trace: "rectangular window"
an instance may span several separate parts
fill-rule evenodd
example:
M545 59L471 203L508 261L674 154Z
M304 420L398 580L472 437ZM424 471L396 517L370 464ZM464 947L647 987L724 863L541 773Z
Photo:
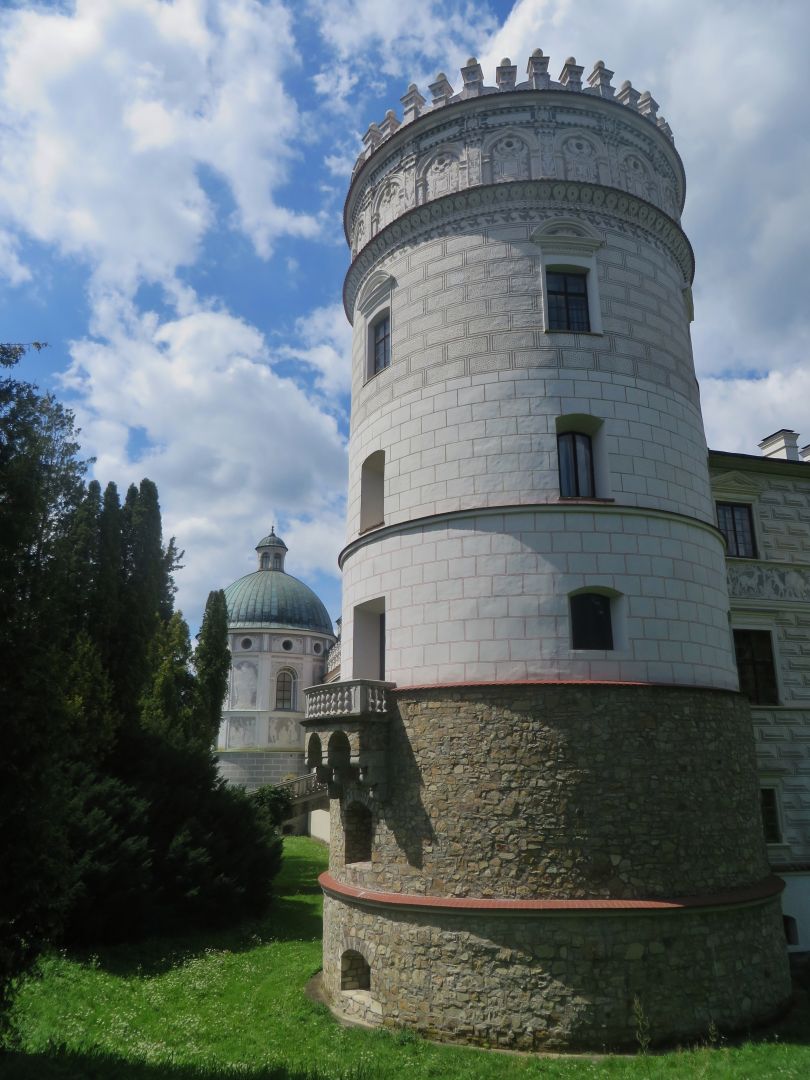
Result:
M373 374L376 374L391 364L391 344L390 321L389 315L385 314L374 323L372 329L373 364L372 366Z
M734 629L733 635L741 692L747 695L753 705L775 705L779 703L771 635L769 631L740 629Z
M756 554L751 506L747 504L721 503L716 504L717 512L718 526L726 540L728 556L754 558Z
M588 649L613 650L613 639L610 604L610 597L601 594L591 593L579 593L570 597L570 606L573 649Z
M554 330L590 332L587 290L587 275L583 273L568 273L553 271L548 271L546 275L546 288L548 308L548 330Z
M775 788L760 788L760 803L763 827L766 843L771 844L777 844L782 842L777 801L777 792Z
M591 439L588 435L576 432L567 432L557 437L560 496L568 498L574 497L593 498L595 494L592 447Z

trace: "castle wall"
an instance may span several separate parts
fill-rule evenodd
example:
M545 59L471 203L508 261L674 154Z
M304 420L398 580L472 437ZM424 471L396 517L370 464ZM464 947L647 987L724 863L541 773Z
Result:
M341 801L333 800L330 871L346 883L368 889L447 897L651 899L713 893L762 881L770 872L760 825L758 791L747 702L737 694L661 687L586 685L502 685L393 691L397 711L389 711L387 755L391 765L386 800L372 805L374 838L371 861L346 865L344 858L345 807L364 793L349 785Z
M411 1025L430 1035L524 1049L627 1046L634 1039L633 997L638 996L656 1039L699 1038L712 1022L733 1029L770 1018L788 1001L789 981L778 899L782 884L771 876L763 834L748 702L740 695L728 618L724 541L715 519L689 334L693 256L678 221L684 193L683 169L653 99L624 83L616 97L602 63L582 87L582 68L569 58L555 84L538 49L519 88L508 60L497 68L498 90L485 87L477 61L466 64L459 96L437 77L433 109L410 86L401 125L392 112L366 133L343 218L353 254L343 300L354 329L347 544L340 557L345 582L340 682L312 689L307 703L308 761L331 796L330 871L321 878L325 893L324 986L333 1009L368 1022ZM579 453L575 483L563 463Z
M385 908L327 894L324 903L324 954L340 957L349 949L360 950L371 968L369 991L342 991L338 965L324 968L328 996L344 1015L373 1023L413 1027L425 1035L518 1050L552 1050L576 1047L604 1052L608 1048L637 1050L634 998L638 997L655 1043L706 1039L711 1029L743 1029L779 1014L788 1004L791 984L785 968L772 972L773 956L785 953L778 898L748 906L696 912L618 914L591 910L579 914L527 915Z

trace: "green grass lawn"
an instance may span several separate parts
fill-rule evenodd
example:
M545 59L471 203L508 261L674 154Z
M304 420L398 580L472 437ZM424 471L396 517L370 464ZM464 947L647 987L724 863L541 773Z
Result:
M321 897L314 880L326 864L326 849L305 837L285 840L285 865L277 884L278 897L267 919L229 931L104 949L95 955L71 953L47 956L20 989L13 1012L9 1049L0 1055L0 1079L5 1080L175 1080L397 1080L410 1077L449 1080L486 1080L604 1076L609 1078L706 1077L762 1078L810 1076L810 1010L806 998L780 1026L752 1041L657 1055L600 1059L531 1057L433 1045L405 1032L372 1031L340 1027L325 1008L307 999L303 987L321 965Z

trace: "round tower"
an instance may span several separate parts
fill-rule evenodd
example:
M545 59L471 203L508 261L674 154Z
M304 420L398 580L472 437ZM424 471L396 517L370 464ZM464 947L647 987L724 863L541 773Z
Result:
M535 50L523 83L507 58L488 87L474 57L463 69L459 93L439 74L429 106L413 84L402 99L405 115L370 125L345 204L345 227L353 258L343 291L354 334L347 546L341 554L344 588L341 682L308 694L308 761L329 783L333 799L330 869L325 877L324 986L337 1010L438 1035L519 1048L619 1046L633 1042L637 998L658 1040L698 1037L711 1023L736 1028L774 1015L790 994L777 881L770 876L760 820L749 707L740 695L729 628L723 539L715 526L701 413L690 343L692 250L678 222L686 188L682 164L654 99L625 82L617 92L601 60L587 79L572 57L552 82L546 56Z

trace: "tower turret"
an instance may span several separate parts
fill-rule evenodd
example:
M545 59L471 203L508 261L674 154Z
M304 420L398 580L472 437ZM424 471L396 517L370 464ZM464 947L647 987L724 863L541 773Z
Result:
M659 1038L692 1038L709 1023L738 1027L776 1012L789 994L777 895L762 837L748 705L740 696L729 628L723 540L714 523L699 397L690 344L692 249L679 224L685 189L683 168L657 104L597 62L589 76L570 56L553 82L542 50L534 50L523 83L506 57L489 87L475 57L464 66L459 93L442 73L432 85L432 106L411 85L401 123L391 114L368 130L345 205L345 227L353 258L344 285L345 309L354 329L347 544L340 557L344 578L342 682L308 696L309 762L332 783L333 841L325 890L324 982L336 1007L442 1035L517 1047L622 1045L633 1040L632 1000L638 995Z

